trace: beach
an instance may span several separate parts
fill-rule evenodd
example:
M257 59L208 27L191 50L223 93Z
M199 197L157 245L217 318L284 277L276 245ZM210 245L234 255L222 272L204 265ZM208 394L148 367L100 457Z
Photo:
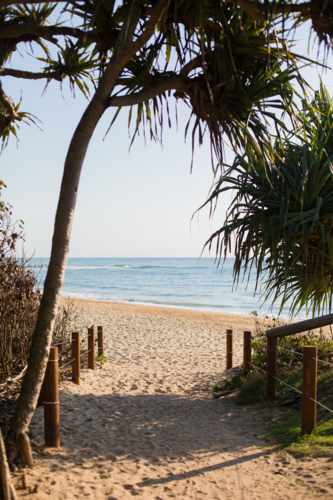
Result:
M95 370L82 369L80 387L65 379L59 383L61 449L43 448L43 407L36 409L30 428L36 467L24 470L27 489L17 490L20 498L44 499L48 498L71 499L92 498L114 500L126 500L135 496L140 499L228 499L232 500L331 498L333 491L333 475L332 458L296 458L280 450L271 442L264 439L265 425L280 418L273 410L264 412L255 407L238 405L233 394L220 399L212 399L211 388L234 372L225 370L225 330L231 328L234 332L234 367L242 362L243 330L254 331L254 320L248 315L238 315L86 300L75 300L79 321L77 328L85 335L87 327L103 325L106 363ZM22 471L13 474L17 485L21 484Z

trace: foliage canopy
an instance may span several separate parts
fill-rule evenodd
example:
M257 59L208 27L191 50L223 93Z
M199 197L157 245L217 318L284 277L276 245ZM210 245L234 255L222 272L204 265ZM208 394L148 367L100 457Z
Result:
M333 102L323 84L311 102L303 101L298 128L292 134L278 136L275 141L273 158L264 162L254 156L247 158L238 155L218 181L207 203L214 203L221 194L230 190L235 190L224 226L214 233L206 244L210 247L215 241L217 254L226 256L234 237L236 242L235 252L234 279L237 283L242 274L250 273L255 266L257 287L265 275L264 298L274 301L281 297L281 310L291 300L291 313L296 314L303 305L314 313L326 309L331 309L333 280Z
M113 107L117 108L112 125L122 107L129 107L129 127L136 109L133 139L141 126L147 126L152 140L161 139L165 112L170 126L169 105L171 91L177 100L181 99L189 106L190 116L184 133L191 135L193 150L195 143L201 144L206 132L209 136L213 152L222 162L223 140L227 139L234 149L252 150L261 155L269 145L267 133L268 118L281 125L273 109L287 109L292 100L294 79L302 82L296 65L302 58L292 53L282 31L281 15L278 8L274 14L270 3L261 15L255 16L232 2L194 0L190 2L152 0L147 3L130 0L118 4L112 0L67 2L60 12L59 18L54 22L60 3L22 4L4 7L0 10L0 134L4 148L11 133L17 136L17 126L23 120L34 121L33 115L19 110L20 103L14 104L4 91L2 85L6 76L27 79L44 79L47 87L51 81L59 81L60 87L67 78L73 94L77 88L88 98L92 87L97 88L110 61L115 58L131 32L131 37L137 44L137 49L118 76L115 90L105 104L106 108ZM45 54L38 58L41 65L41 72L30 72L7 67L12 55L23 44L32 46L36 43ZM146 28L160 3L163 8L163 13L150 36L143 40ZM68 23L68 15L72 16L72 24Z

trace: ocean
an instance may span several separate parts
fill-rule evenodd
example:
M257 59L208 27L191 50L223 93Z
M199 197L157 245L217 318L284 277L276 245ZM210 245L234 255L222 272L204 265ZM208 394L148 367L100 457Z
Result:
M271 308L271 304L263 303L259 292L255 293L255 281L254 277L239 284L237 288L233 287L232 271L234 259L228 258L222 267L217 268L215 258L68 258L62 295L76 298L151 305L192 309L228 313L238 313L247 315L254 311L261 315L278 316L279 304ZM38 273L39 287L43 286L49 259L43 258L34 258L29 261L29 266L33 266ZM288 317L288 311L284 311L281 317Z

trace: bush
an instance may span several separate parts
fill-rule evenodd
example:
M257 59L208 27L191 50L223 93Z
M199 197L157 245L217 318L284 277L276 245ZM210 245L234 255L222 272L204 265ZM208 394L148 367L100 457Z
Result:
M247 377L242 379L239 386L238 397L238 401L242 404L249 404L256 403L261 401L265 398L266 388L266 376L256 371L254 372L250 372Z
M35 326L40 302L40 292L35 290L37 279L34 273L26 267L25 259L19 259L15 256L6 257L1 260L0 275L0 364L3 371L2 375L7 376L16 371L23 368L27 363L32 334Z
M21 369L26 365L30 346L31 338L34 329L40 302L40 292L36 290L37 276L26 266L27 262L24 257L19 258L16 253L16 242L24 241L23 220L16 224L11 222L11 206L0 200L0 347L0 363L1 369L0 378L4 378ZM3 184L0 180L0 195Z

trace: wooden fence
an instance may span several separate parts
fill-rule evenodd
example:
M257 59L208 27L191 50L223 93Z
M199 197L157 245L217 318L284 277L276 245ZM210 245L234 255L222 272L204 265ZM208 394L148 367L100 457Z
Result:
M302 426L301 430L302 434L309 434L316 429L316 408L317 404L329 411L333 413L333 411L317 401L317 367L318 361L327 364L331 364L318 359L317 346L303 346L303 352L294 354L302 354L303 358L303 370L302 391L290 386L278 378L277 362L278 358L278 338L299 333L323 326L327 326L333 322L333 315L328 315L318 318L266 331L267 344L266 342L267 355L266 371L252 363L252 340L258 341L258 339L253 339L250 331L244 331L243 354L243 371L246 375L252 367L257 369L266 374L266 397L269 399L276 398L277 394L277 382L280 382L298 393L302 395ZM227 369L232 368L233 333L231 329L226 331L226 365Z
M45 427L44 431L45 441L45 446L59 448L60 446L60 415L59 402L58 379L58 371L63 369L68 365L72 364L72 380L75 384L80 385L80 372L81 358L88 353L88 368L94 370L96 353L95 344L97 341L97 348L98 356L104 355L103 334L103 326L97 326L97 339L95 339L95 331L94 327L88 329L88 336L81 340L88 339L88 350L81 354L81 347L80 332L76 331L72 333L72 337L70 341L62 342L51 346L49 358L39 400L39 404L44 406L44 421ZM60 367L58 365L58 345L71 343L72 349L72 354L71 361Z
M316 346L303 346L303 378L302 391L290 386L278 378L277 366L278 348L278 338L303 332L312 329L333 324L333 314L266 331L267 345L267 354L266 371L252 363L252 340L254 340L250 331L244 331L243 344L243 370L246 375L253 366L266 374L266 398L273 398L277 397L277 381L281 382L302 395L302 434L310 434L316 427L316 405L318 404L327 410L333 412L317 401L317 368L318 358ZM95 341L98 346L98 355L104 355L103 336L103 326L97 326L97 339L95 339L95 328L89 328L87 337L88 341L88 350L81 355L80 332L73 332L71 341L72 347L72 360L61 367L58 367L58 346L64 342L51 346L50 355L40 396L40 402L44 405L45 427L45 445L58 448L60 444L60 430L58 380L58 371L72 363L72 381L80 386L80 373L81 357L88 354L88 368L95 370ZM233 365L233 330L226 330L226 366L229 370Z

